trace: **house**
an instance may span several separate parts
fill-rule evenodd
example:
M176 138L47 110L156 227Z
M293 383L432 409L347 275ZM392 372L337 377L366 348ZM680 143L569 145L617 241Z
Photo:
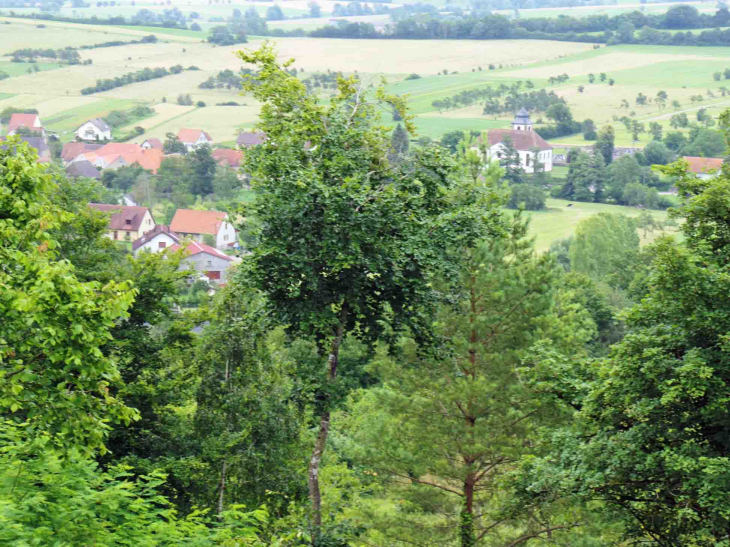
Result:
M98 180L102 177L98 169L89 161L79 161L69 164L66 168L66 174L71 178L77 178L81 177L92 178Z
M244 148L251 148L258 145L262 144L266 140L267 136L265 132L241 132L237 139L237 146Z
M706 180L716 177L722 166L724 160L720 158L688 157L682 157L689 164L688 171L694 173L699 179Z
M81 125L75 132L77 138L81 140L94 141L112 140L111 128L102 118L96 118L88 121Z
M211 145L213 141L211 137L204 131L200 129L181 129L178 133L177 137L187 148L189 152L205 144Z
M111 213L109 220L107 236L111 239L116 240L132 242L138 239L148 232L154 229L155 223L150 211L147 207L142 207L102 204L89 203L89 207L99 212L106 213Z
M169 228L181 237L190 237L194 242L203 243L205 235L212 236L216 248L222 249L236 246L237 242L236 230L228 219L227 213L216 211L206 211L178 209L173 218Z
M154 228L132 243L132 250L136 258L141 251L146 251L155 253L160 252L181 242L179 236L170 230L169 226L163 225L156 225Z
M486 148L486 161L499 161L503 156L505 148L504 143L505 138L510 138L519 155L521 165L526 173L533 173L536 159L542 164L545 172L553 171L553 147L533 131L533 122L529 119L529 114L523 107L516 115L512 125L512 129L499 129L489 130L486 144L480 136L477 140L478 146L472 150L479 150L484 144Z
M61 154L61 159L67 163L71 162L82 154L95 151L99 149L104 145L100 144L91 144L80 142L70 142L65 144L64 145Z
M219 282L225 282L227 279L227 270L232 266L233 259L212 247L198 242L190 242L185 249L186 256L181 261L180 270L192 269L206 276L209 280ZM170 250L175 251L180 249L181 245L173 245Z
M27 129L35 133L44 138L46 137L46 133L43 127L39 117L37 114L31 114L13 113L9 121L7 133L8 137L14 135L23 128Z
M153 149L163 150L163 143L159 139L155 138L149 138L142 143L141 147L146 150Z
M236 169L240 167L241 162L243 158L243 152L239 150L225 149L217 149L212 152L212 156L219 165L226 166Z

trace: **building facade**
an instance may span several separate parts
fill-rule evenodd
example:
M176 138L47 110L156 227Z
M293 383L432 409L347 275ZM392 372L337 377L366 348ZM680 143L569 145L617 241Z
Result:
M520 158L520 164L526 173L534 173L537 161L545 173L553 170L553 147L533 131L533 124L526 109L521 109L516 115L512 123L512 129L495 129L488 132L486 141L482 136L477 141L477 146L472 150L484 152L486 161L500 161L505 155L506 151L505 140L510 139Z

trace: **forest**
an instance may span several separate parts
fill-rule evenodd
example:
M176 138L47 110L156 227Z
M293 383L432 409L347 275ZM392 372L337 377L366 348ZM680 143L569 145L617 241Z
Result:
M469 139L449 150L434 143L408 144L413 124L404 99L351 77L338 79L336 94L325 99L311 93L269 45L236 54L254 68L243 89L262 104L259 127L269 138L245 153L243 169L249 176L253 198L228 210L245 237L246 250L227 285L212 295L205 286L195 306L180 306L197 281L181 267L182 250L132 255L106 235L108 218L86 205L105 202L108 181L67 180L60 169L37 164L35 152L12 136L0 154L0 544L18 546L231 547L235 546L318 547L519 547L529 545L720 547L727 544L730 525L730 449L727 432L727 402L730 395L730 170L702 180L688 173L682 161L653 168L676 181L681 203L669 211L678 232L641 246L640 233L655 229L653 215L596 214L581 220L574 235L537 254L523 205L510 197L518 185L523 193L530 181L513 182L510 162L486 164ZM605 161L608 137L601 135L595 153L573 158L580 171ZM377 123L380 105L399 114L403 123L392 133ZM205 153L177 160L182 171L207 168ZM719 119L721 129L730 127L730 108Z

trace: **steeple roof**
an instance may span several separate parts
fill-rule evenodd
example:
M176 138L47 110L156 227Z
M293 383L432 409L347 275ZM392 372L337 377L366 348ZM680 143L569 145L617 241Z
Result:
M515 120L512 122L513 124L528 125L532 124L529 117L529 112L525 108L521 108L515 115Z

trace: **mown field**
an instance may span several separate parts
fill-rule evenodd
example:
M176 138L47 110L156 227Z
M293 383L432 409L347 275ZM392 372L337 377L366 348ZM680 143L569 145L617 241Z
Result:
M617 131L617 145L632 146L632 136L613 118L633 114L634 118L647 124L654 120L669 130L669 118L677 111L685 111L692 118L700 108L707 108L715 116L730 103L730 95L722 98L719 88L730 81L714 81L712 74L730 67L730 48L707 47L617 46L594 49L592 44L523 40L475 41L340 40L301 38L272 39L283 59L294 57L302 79L316 72L341 71L350 74L357 72L365 82L376 83L384 76L392 93L407 95L420 135L437 138L452 130L483 130L508 126L513 115L484 116L482 103L439 113L431 103L467 90L530 80L537 89L546 88L565 98L578 121L590 117L599 127L611 123ZM224 69L239 70L242 65L233 52L242 46L217 47L204 41L205 34L182 30L138 27L117 27L46 22L42 29L32 21L0 18L0 69L12 77L0 82L0 106L37 107L47 127L68 140L75 126L92 117L103 117L113 110L130 109L139 103L154 107L157 114L138 123L152 136L160 138L183 127L199 127L207 130L217 142L230 142L238 130L254 126L259 106L249 97L242 97L233 89L200 90L199 84ZM89 45L112 40L135 40L153 32L159 42L79 51L92 65L63 67L55 63L38 63L38 73L25 63L11 63L6 54L23 47L59 47ZM81 88L94 85L98 79L112 78L147 67L170 67L178 64L199 69L155 80L138 83L91 95L81 95ZM653 98L660 91L668 92L668 106L661 111L655 103L637 107L635 100L639 92ZM555 146L587 144L579 135L556 140ZM589 82L589 75L604 72L616 83ZM179 94L190 94L194 106L176 105ZM549 84L548 78L566 73L571 79L561 84ZM231 100L243 104L237 107L215 106ZM246 47L257 48L264 40L252 39ZM690 103L690 96L703 94L703 102ZM643 133L637 145L648 143L649 136ZM135 8L154 8L153 4L137 4ZM212 8L233 10L234 4ZM707 98L707 90L714 90L716 98ZM414 72L420 79L405 79ZM630 103L628 109L621 106L624 99ZM117 132L126 133L132 127L124 127ZM670 106L676 99L680 108ZM198 109L199 100L207 106Z
M638 208L604 204L585 203L554 199L547 199L547 211L540 211L524 213L531 218L530 232L535 238L537 252L547 251L553 241L574 235L577 226L579 222L595 214L604 212L635 217L642 213ZM658 231L644 233L640 231L642 244L650 243L662 234L673 235L677 234L676 228L667 227L664 232ZM665 222L668 217L667 211L649 211L658 222Z

